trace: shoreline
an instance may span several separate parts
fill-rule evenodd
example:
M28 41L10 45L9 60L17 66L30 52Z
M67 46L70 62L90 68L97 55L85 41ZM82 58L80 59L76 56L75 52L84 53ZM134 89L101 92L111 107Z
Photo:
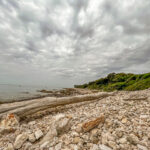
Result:
M0 106L1 104L10 103L21 102L28 101L36 99L40 99L48 97L66 97L76 95L83 95L85 94L99 92L95 90L82 89L76 88L61 88L63 89L60 89L56 90L58 89L50 90L43 89L41 90L37 90L37 92L41 93L41 96L39 93L38 97L37 95L29 97L25 97L18 99L0 100Z
M1 121L0 126L0 132L2 133L0 137L0 147L4 148L12 148L12 150L19 148L21 150L53 150L59 148L59 150L81 149L90 150L102 148L112 150L122 149L126 149L130 150L143 148L143 150L147 150L150 146L149 139L150 139L149 130L150 132L149 124L149 119L150 115L149 111L150 105L150 89L146 89L148 90L129 92L123 91L119 91L112 94L107 92L93 93L90 91L84 91L83 95L70 96L57 98L55 97L45 98L38 100L25 101L20 103L18 102L10 104L4 104L0 105L0 111L4 115ZM14 106L17 106L16 111L12 111L14 108ZM7 113L7 110L14 113ZM24 138L25 136L24 141L21 141L23 136ZM88 94L84 94L87 92L89 92ZM21 118L25 116L27 118ZM74 103L70 103L73 101ZM40 107L40 109L36 109Z

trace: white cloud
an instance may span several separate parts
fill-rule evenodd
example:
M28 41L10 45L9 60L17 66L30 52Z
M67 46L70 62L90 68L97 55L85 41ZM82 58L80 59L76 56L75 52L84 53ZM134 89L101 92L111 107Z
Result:
M61 0L24 0L20 1L14 0L0 0L0 57L0 81L23 84L47 84L55 86L69 86L81 83L98 78L112 72L133 72L137 73L144 72L149 72L150 60L149 62L150 52L149 36L150 32L150 21L146 18L150 18L150 1L146 0L140 1L116 0L115 2L110 0Z

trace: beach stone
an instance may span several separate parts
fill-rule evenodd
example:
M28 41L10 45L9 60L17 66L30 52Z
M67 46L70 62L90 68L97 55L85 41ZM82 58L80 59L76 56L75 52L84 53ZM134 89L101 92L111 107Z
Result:
M77 144L81 142L83 140L79 137L75 137L73 140L73 144Z
M121 138L123 135L123 131L122 133L121 129L118 128L115 132L115 133L117 136L117 137Z
M104 123L105 119L104 115L102 115L94 120L87 122L82 125L82 128L84 132L87 132L99 125L100 123Z
M45 143L46 142L51 143L53 141L54 137L58 136L57 135L57 132L55 127L53 126L52 126L44 137L40 143L41 143L41 145Z
M91 136L98 136L99 132L99 129L95 129L91 130Z
M36 141L35 135L33 134L29 134L28 137L30 142L32 143Z
M123 144L127 143L127 139L124 137L120 139L119 138L119 143Z
M35 133L35 137L37 140L41 138L43 136L43 132L42 131L38 129Z
M93 146L89 149L92 150L99 150L99 146L95 144L93 144Z
M3 149L6 150L14 150L12 143L8 143L7 148Z
M130 134L127 138L127 139L130 143L134 145L138 144L139 140L138 137L133 134Z
M78 124L75 130L77 133L81 133L82 131L82 124Z
M2 121L0 123L0 133L2 134L6 133L13 132L17 129L18 126L19 128L19 117L17 115L13 114L10 114L6 115L6 117L3 117Z
M44 142L41 146L40 144L40 147L41 149L45 149L49 147L49 141Z
M128 118L123 118L121 122L124 124L126 124L128 120L126 119Z
M113 150L111 148L103 144L100 144L99 146L100 150Z
M49 150L55 150L54 147L50 147Z
M99 138L96 136L91 136L90 139L91 142L95 144L97 144L99 142Z
M30 121L28 124L32 126L36 124L36 121Z
M109 146L114 149L116 149L116 143L113 141L108 141L108 146Z
M70 123L70 118L63 118L61 119L55 123L56 129L58 134L61 134L69 130L71 126Z
M28 142L28 143L25 144L24 150L30 150L32 145L32 144Z
M148 150L147 147L143 146L139 144L137 144L138 150Z
M23 133L17 136L14 144L14 148L17 149L21 148L22 146L28 138L28 135L25 133Z
M62 146L62 143L58 143L55 147L55 150L61 150Z

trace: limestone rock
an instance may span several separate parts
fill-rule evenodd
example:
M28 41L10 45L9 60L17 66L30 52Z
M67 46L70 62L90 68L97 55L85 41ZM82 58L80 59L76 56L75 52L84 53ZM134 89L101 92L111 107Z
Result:
M49 147L49 141L44 142L41 146L40 144L40 147L41 149L45 149Z
M99 146L100 150L113 150L111 148L103 144L100 144Z
M55 146L55 150L61 150L62 146L62 145L63 144L59 143Z
M35 137L37 140L41 138L43 136L43 132L41 130L37 130L35 133Z
M54 137L58 136L57 135L57 132L55 127L53 125L49 130L48 132L44 137L41 142L41 146L42 145L46 142L51 143L53 141Z
M14 144L14 148L17 149L21 148L24 143L28 138L28 135L25 133L23 133L17 136Z
M95 144L89 149L92 150L99 150L99 146Z
M10 132L14 132L19 125L19 117L14 114L8 114L7 116L6 114L6 118L5 116L0 123L0 132L1 134Z
M84 132L87 132L99 125L100 123L104 123L105 119L103 114L102 116L101 116L98 118L97 118L94 120L87 122L82 125L82 128Z
M77 144L81 142L83 140L79 137L75 137L73 140L73 144Z
M138 140L139 141L137 136L133 135L135 134L130 134L127 138L127 139L130 143L134 145L138 144Z
M78 124L75 130L76 130L77 133L81 133L82 131L82 124Z
M35 135L33 134L29 134L29 136L28 137L30 142L32 143L36 141Z
M143 146L139 144L137 145L138 149L139 150L148 150L147 147Z
M126 124L128 120L126 119L128 118L123 118L121 122L124 124Z
M13 145L10 143L8 143L7 148L3 149L6 150L14 150Z
M29 141L28 143L25 144L24 150L30 150L32 145Z
M62 118L61 118L55 122L55 126L58 134L64 133L64 132L69 130L71 126L70 125L70 118L64 117Z
M124 137L120 139L119 138L119 143L123 144L127 143L127 141L125 137Z

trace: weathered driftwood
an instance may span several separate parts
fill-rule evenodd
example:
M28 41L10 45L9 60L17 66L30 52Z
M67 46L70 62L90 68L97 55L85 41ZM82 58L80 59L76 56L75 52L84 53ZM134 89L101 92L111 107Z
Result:
M115 95L113 94L115 93L111 93L101 92L102 93L91 94L81 95L69 97L65 97L59 98L50 97L39 99L37 99L29 101L25 101L17 102L6 104L1 104L0 107L0 118L4 115L10 113L11 113L15 114L21 118L25 116L30 115L39 111L58 106L69 104L81 102L85 101L89 101L106 97Z
M129 101L134 101L147 100L149 98L147 97L143 97L139 98L126 98L122 100Z

